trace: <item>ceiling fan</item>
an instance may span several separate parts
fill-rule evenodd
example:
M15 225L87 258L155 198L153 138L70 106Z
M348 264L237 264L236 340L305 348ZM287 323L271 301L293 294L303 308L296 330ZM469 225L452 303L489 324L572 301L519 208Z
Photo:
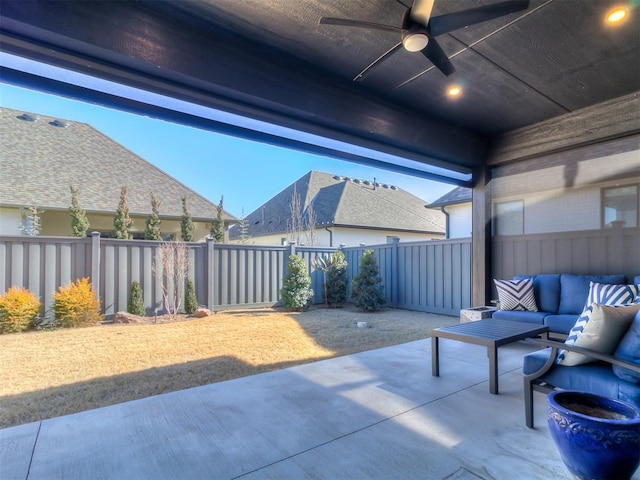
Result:
M378 58L361 72L354 80L360 80L366 72L402 47L409 52L421 52L437 68L447 77L456 71L448 57L437 42L435 37L464 27L493 19L528 8L530 0L511 0L443 15L431 18L431 13L435 0L414 0L412 6L405 11L401 27L356 20L327 17L322 17L318 23L323 24L362 28L393 32L401 34L401 41Z

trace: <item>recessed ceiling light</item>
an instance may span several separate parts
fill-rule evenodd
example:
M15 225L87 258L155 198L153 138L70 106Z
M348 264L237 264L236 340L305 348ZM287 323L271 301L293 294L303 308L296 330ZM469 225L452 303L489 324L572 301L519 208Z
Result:
M628 16L629 12L628 8L624 7L615 7L608 12L605 17L607 22L611 24L616 24L620 23L625 20Z
M448 88L447 92L448 96L453 97L457 97L461 95L462 91L461 87L457 85L453 85Z

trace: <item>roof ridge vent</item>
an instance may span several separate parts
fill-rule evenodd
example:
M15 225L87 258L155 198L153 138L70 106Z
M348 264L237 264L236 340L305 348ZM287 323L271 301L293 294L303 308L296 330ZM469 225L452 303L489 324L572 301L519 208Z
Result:
M39 116L32 114L26 113L26 112L19 115L15 118L17 118L21 120L31 122L35 122L39 120Z
M58 119L52 120L54 121L49 122L49 124L55 127L62 128L66 128L70 126L69 122L62 120Z

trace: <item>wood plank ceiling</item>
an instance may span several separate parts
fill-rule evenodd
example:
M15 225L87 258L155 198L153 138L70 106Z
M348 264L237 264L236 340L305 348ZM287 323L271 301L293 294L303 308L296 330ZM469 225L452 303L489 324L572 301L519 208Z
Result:
M615 28L604 23L605 14L618 0L532 0L526 10L436 37L457 71L447 78L422 55L400 49L392 57L371 69L364 78L354 81L359 72L400 40L397 33L319 24L321 16L362 20L399 26L410 0L194 0L113 2L2 0L0 11L0 47L3 51L277 124L371 148L460 173L468 173L487 162L487 152L498 137L623 97L637 104L640 88L640 10L631 8L630 20ZM493 3L497 0L435 0L432 17ZM10 67L1 70L6 81L29 83ZM640 131L640 119L635 114L621 135ZM460 98L452 99L444 92L454 82L464 89Z

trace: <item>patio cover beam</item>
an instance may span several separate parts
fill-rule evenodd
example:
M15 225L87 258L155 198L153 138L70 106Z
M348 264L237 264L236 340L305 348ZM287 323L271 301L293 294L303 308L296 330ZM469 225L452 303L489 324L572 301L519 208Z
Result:
M423 171L420 176L459 185L472 186L472 171L486 161L487 140L480 135L438 122L421 113L397 108L379 98L373 98L363 90L339 84L310 64L304 65L301 60L254 44L248 39L229 31L187 29L184 24L145 8L143 4L130 2L60 2L4 1L0 29L0 47L6 52L147 91L217 109L244 117L374 150L444 170ZM333 156L353 161L353 155L334 148ZM284 137L279 140L283 146L296 148L295 141Z

